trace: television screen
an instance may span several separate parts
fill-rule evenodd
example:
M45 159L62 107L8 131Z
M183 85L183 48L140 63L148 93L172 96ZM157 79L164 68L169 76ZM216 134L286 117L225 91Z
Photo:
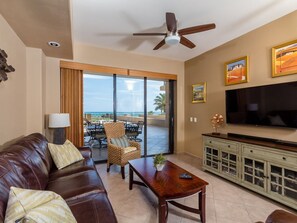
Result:
M293 128L297 128L297 82L288 82L290 83L285 83L262 86L238 89L230 90L226 90L226 117L227 123L234 124L248 124L262 126L272 126Z

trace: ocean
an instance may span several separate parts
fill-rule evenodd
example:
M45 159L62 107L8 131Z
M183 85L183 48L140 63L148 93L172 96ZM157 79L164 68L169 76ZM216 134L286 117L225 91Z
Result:
M136 117L143 116L144 114L144 112L117 112L117 116L129 116ZM84 112L84 115L91 114L92 117L109 116L113 115L113 112ZM152 113L155 115L160 115L161 113L157 111Z

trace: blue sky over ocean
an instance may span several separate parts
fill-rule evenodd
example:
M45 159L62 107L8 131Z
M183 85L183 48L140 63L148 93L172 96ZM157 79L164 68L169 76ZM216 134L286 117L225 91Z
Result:
M113 77L111 76L84 74L84 112L113 112ZM117 109L118 112L143 112L144 100L143 102L144 93L143 91L144 83L143 79L127 78L121 77L117 77L117 102L118 100ZM151 111L159 113L161 111L155 111L154 100L159 93L165 93L165 91L160 91L160 87L165 83L163 81L147 80L147 111Z

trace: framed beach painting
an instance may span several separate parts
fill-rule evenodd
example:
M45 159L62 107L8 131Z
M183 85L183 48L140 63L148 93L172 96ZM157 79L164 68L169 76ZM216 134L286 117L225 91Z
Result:
M197 84L192 85L192 103L202 103L206 102L206 82L202 82Z
M295 40L290 42L282 44L272 48L272 77L277 77L292 74L296 74L297 72L297 40Z
M243 83L247 83L248 81L248 57L246 56L239 58L225 63L225 85L230 85Z

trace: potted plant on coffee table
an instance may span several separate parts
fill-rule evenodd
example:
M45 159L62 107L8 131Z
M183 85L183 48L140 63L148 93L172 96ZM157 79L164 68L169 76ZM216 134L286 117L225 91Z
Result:
M158 154L156 155L155 155L153 159L154 164L154 168L155 167L157 171L162 171L163 168L165 164L166 160L166 159L162 154Z

